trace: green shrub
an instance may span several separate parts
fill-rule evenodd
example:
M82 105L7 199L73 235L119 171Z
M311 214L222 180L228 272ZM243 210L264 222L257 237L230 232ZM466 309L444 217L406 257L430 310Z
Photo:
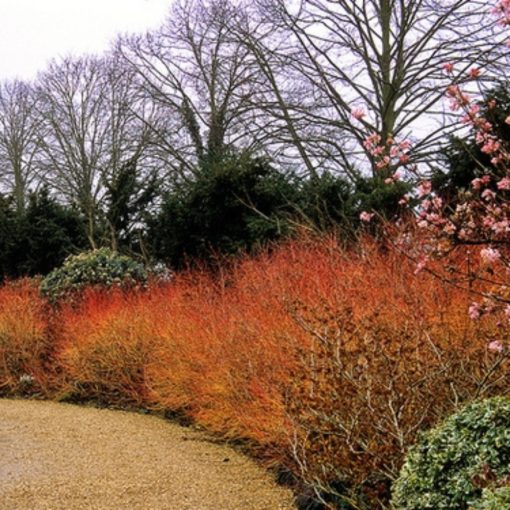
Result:
M481 500L473 505L470 510L499 510L510 509L510 486L506 486L493 489L494 488L487 488L483 490Z
M87 286L96 286L109 287L113 286L128 287L145 284L147 280L147 273L143 265L126 256L120 255L106 248L103 248L68 257L60 268L55 269L42 280L40 290L50 301L55 302L62 298L78 292Z
M151 222L148 235L155 257L177 269L195 260L215 261L218 254L236 254L256 247L268 241L277 239L290 229L286 219L292 209L291 204L293 195L296 191L290 177L280 173L264 158L251 158L245 155L231 155L219 160L213 160L202 167L192 179L180 183L164 198L161 209Z
M506 508L510 506L494 506L494 502L508 497L508 491L495 490L491 496L487 490L496 487L498 482L510 475L510 399L503 397L496 397L483 401L477 401L467 406L430 431L422 435L418 442L409 452L399 477L393 488L393 499L394 507L399 510L456 510Z

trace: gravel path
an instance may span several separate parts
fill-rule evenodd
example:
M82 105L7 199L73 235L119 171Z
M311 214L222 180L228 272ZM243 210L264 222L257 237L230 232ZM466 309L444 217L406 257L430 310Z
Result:
M211 443L199 432L183 428L157 417L119 411L114 411L37 401L0 400L0 510L111 510L293 510L292 497L289 491L275 485L270 476L248 459L227 447Z

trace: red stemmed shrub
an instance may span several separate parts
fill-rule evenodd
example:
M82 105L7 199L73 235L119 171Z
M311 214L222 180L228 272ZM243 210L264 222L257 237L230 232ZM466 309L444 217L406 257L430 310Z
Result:
M48 310L44 300L39 296L37 284L29 280L22 280L6 284L0 287L0 395L31 394L41 394L47 397L51 391L55 367L52 363L52 336L50 332L48 318Z
M64 395L77 399L93 399L114 405L147 406L149 391L146 384L145 371L147 365L156 350L157 337L151 320L149 296L143 296L136 292L127 294L119 290L104 291L95 289L84 294L78 306L74 303L60 309L59 358L64 374L65 383L62 391Z

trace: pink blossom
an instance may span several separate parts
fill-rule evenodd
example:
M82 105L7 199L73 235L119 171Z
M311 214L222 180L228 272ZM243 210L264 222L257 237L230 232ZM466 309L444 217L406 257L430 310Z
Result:
M429 181L423 181L418 187L418 195L420 198L430 193L432 189L432 183Z
M481 73L480 69L476 67L474 67L469 70L469 76L474 79L479 77Z
M459 239L463 239L464 240L468 239L468 232L463 228L459 231L458 235Z
M481 197L484 199L488 201L492 200L496 197L496 193L493 191L489 189L486 189L482 192Z
M510 179L507 177L502 178L497 184L497 188L501 190L510 190Z
M409 201L409 197L408 195L404 195L399 201L398 204L401 205L407 205Z
M481 151L487 154L491 154L497 152L500 148L500 143L492 138L490 138L485 141L485 144L481 147Z
M381 139L380 135L376 133L373 133L367 137L364 141L363 144L365 148L369 150L380 143Z
M477 144L484 144L487 139L487 134L486 134L479 131L476 134L475 139Z
M360 107L352 109L351 113L352 117L358 120L361 120L366 114L365 110L362 108L358 108Z
M473 320L476 320L480 318L481 314L481 309L479 303L473 302L470 306L468 312L469 317Z
M442 198L438 197L434 197L432 200L432 204L436 209L440 209L442 207L443 203L443 202Z
M432 201L428 199L424 199L421 204L422 206L425 210L429 210L430 209L432 205ZM423 212L419 214L421 215L419 216L423 217L427 214L424 212Z
M482 261L485 265L491 265L498 261L501 257L501 253L496 249L488 247L489 248L485 248L481 249L480 254Z
M480 189L483 183L481 179L480 178L476 178L471 181L471 185L473 189L478 190Z
M453 235L457 229L457 227L451 222L449 222L444 226L443 231L448 235Z
M388 165L389 167L390 161L391 161L389 156L385 156L376 164L376 168L379 170L386 168Z
M426 258L422 258L417 264L415 269L414 271L414 275L416 275L420 273L426 266L428 262L428 259Z
M492 230L497 234L503 234L508 233L510 225L510 224L509 220L505 219L497 222L494 222L491 227Z
M371 221L371 220L375 214L373 213L369 213L366 211L362 211L359 216L360 220L367 223Z
M454 68L454 64L450 62L446 62L448 63L443 64L443 69L447 74L451 74L453 72Z
M495 223L495 219L491 216L484 216L482 221L482 225L486 228L492 228Z
M500 341L494 340L488 344L488 350L492 352L502 353L504 350L503 344Z

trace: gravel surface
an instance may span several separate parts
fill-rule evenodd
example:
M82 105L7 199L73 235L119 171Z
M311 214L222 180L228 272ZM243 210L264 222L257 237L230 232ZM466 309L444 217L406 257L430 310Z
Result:
M0 510L79 510L83 509L106 510L294 510L291 492L276 485L270 476L248 459L226 446L211 443L199 432L176 425L155 416L38 401L0 400Z

